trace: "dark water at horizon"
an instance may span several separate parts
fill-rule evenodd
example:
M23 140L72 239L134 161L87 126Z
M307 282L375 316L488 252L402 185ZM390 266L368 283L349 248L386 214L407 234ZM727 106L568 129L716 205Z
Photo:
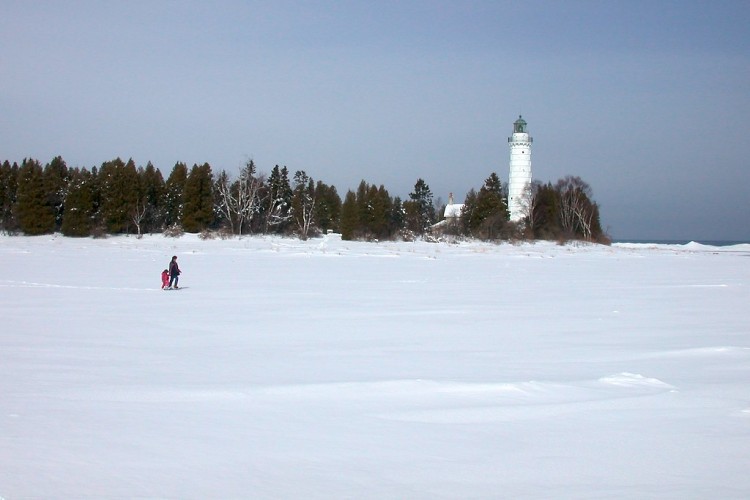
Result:
M612 243L625 243L648 244L684 245L693 242L711 246L729 246L741 244L750 244L750 241L736 240L667 240L645 239L615 239Z

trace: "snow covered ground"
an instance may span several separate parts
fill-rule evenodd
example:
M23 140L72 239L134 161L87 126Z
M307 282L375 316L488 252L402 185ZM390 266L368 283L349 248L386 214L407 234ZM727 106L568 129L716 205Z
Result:
M334 235L308 241L262 237L203 241L194 236L129 238L0 237L0 498L289 498L426 499L449 498L749 498L750 487L750 244L730 247L636 245L588 246L344 242ZM160 291L160 273L177 254L184 291Z

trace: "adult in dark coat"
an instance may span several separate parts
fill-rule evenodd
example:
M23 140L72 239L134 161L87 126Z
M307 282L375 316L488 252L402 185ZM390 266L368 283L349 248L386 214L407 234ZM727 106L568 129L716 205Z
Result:
M169 286L174 288L178 288L179 274L180 276L181 272L177 263L177 256L173 256L169 265L169 273L170 277Z

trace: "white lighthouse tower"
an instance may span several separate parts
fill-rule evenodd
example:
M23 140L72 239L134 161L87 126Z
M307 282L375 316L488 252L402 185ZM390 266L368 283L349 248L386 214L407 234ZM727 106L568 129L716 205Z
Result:
M530 184L532 179L531 166L531 153L532 139L527 130L527 122L520 116L515 122L512 137L508 138L510 153L510 166L508 196L508 206L510 214L510 221L517 222L527 215L527 202L524 198L525 187Z

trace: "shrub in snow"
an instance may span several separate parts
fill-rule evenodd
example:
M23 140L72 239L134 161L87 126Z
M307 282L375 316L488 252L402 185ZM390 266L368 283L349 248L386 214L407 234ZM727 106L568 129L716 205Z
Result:
M171 237L178 238L184 235L184 231L182 227L176 223L170 226L164 230L163 235L166 237Z

